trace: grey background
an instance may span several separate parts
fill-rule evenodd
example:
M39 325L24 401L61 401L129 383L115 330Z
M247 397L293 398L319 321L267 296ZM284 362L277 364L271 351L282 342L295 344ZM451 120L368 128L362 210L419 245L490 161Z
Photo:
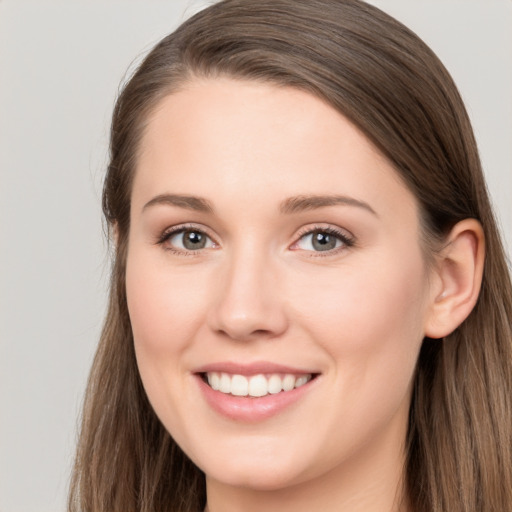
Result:
M78 417L86 379L102 323L109 266L100 213L101 182L106 161L109 118L116 93L127 68L164 35L207 2L195 0L164 1L152 0L74 0L52 1L0 0L0 512L58 512L64 510ZM408 25L430 44L452 73L467 104L475 128L490 189L508 246L512 247L512 20L512 0L374 0L373 2Z

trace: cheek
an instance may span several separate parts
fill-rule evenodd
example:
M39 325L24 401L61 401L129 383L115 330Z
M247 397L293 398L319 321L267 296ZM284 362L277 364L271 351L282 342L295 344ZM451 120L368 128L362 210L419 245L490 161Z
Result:
M185 346L192 335L201 316L201 309L197 286L192 276L188 276L184 273L171 273L165 269L165 263L157 262L134 251L127 259L126 288L128 307L136 348L149 351L156 356L171 352L179 353Z
M386 431L387 425L394 425L403 435L407 419L412 378L423 336L423 317L425 285L421 262L402 265L387 264L380 258L380 265L373 267L365 265L366 272L355 271L342 273L326 282L316 281L316 285L326 284L322 288L329 292L321 294L296 293L302 324L309 334L330 358L332 371L326 375L331 390L329 406L322 411L322 416L327 417L323 437L326 441L326 453L339 454L339 434L352 441L343 448L349 453Z
M349 268L325 277L325 282L316 279L315 288L323 293L311 293L296 292L297 303L304 326L330 356L345 385L361 389L379 388L386 379L397 384L396 390L406 388L412 375L423 336L423 322L427 283L421 257L411 258L403 263L393 258L386 259L381 257L377 265L364 264L364 272L357 268Z
M126 287L128 308L133 334L138 369L149 400L155 412L169 431L181 431L179 417L174 413L183 406L181 397L186 396L187 384L186 373L183 366L202 317L197 285L185 272L171 273L164 259L159 260L146 252L134 250L127 256Z

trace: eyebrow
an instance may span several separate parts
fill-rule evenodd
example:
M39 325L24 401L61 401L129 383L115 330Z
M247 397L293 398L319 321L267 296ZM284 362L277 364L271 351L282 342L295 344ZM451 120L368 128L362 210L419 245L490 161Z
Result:
M355 206L366 210L378 217L376 212L368 203L351 197L339 195L302 195L293 197L287 199L281 203L280 208L281 213L285 214L289 214L331 206L340 205Z
M173 194L163 194L155 197L146 203L143 208L143 211L152 206L159 205L168 205L180 207L186 209L207 213L213 213L213 208L210 202L203 198L193 196Z
M339 195L301 195L288 198L280 204L279 211L283 214L291 214L330 206L343 205L353 206L365 209L374 215L378 217L378 215L375 211L368 203L351 197ZM206 199L194 196L174 194L160 194L149 201L143 206L143 211L150 207L157 205L169 205L200 212L209 213L214 213L214 209L211 203Z

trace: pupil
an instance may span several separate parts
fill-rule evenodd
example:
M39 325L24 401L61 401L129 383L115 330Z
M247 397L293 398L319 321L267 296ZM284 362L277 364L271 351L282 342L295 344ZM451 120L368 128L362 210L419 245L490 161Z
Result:
M206 238L201 233L193 231L186 231L185 234L183 243L185 248L193 250L198 249L204 248L206 243Z
M336 247L336 238L324 232L314 232L312 239L312 243L314 248L319 251L325 251L333 249Z

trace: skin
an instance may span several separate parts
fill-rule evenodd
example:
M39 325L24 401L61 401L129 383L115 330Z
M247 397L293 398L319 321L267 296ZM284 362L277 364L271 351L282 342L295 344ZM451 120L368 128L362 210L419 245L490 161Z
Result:
M399 482L403 476L404 448L413 373L422 341L434 321L444 280L426 264L420 241L417 201L389 163L351 123L324 102L302 91L272 85L219 79L196 79L162 101L152 115L142 141L133 188L126 281L129 308L139 369L148 397L161 421L185 452L206 474L209 511L376 511L408 510ZM197 385L194 369L216 361L252 362L267 361L313 370L319 374L299 401L270 418L254 423L236 422L210 409ZM295 196L334 194L362 202L367 206L343 203L287 213L279 211L283 201ZM314 229L335 228L354 242L329 251L316 251L306 233ZM166 230L186 224L209 235L206 248L186 252L179 234L159 244ZM204 198L214 211L201 211L182 205L150 201L166 193ZM463 246L475 251L471 239Z

